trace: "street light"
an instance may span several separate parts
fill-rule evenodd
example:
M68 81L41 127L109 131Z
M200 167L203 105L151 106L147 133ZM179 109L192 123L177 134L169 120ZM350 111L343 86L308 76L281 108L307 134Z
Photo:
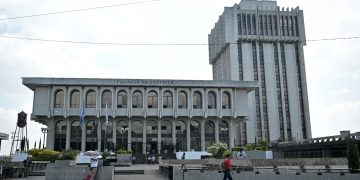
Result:
M46 128L41 128L42 133L44 134L43 143L43 148L45 148L45 141L46 143L45 139L45 135L48 131L48 129Z

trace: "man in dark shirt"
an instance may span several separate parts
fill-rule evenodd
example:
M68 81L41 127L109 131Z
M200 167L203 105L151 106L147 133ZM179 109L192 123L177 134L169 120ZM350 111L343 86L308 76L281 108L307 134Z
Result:
M231 174L233 174L231 167L231 155L229 154L227 154L224 160L224 173L223 171L224 175L223 180L230 179L228 180L232 180L232 178Z

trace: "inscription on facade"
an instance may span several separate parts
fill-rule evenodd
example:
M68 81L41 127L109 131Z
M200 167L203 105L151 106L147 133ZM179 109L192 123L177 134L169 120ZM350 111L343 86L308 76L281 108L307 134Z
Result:
M116 80L115 84L116 83L118 85L170 85L175 84L175 81L171 80Z

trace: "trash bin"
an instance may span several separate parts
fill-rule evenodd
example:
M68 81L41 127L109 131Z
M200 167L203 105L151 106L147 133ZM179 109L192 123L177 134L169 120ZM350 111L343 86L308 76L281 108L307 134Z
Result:
M173 180L173 166L169 166L168 172L168 176L169 180Z

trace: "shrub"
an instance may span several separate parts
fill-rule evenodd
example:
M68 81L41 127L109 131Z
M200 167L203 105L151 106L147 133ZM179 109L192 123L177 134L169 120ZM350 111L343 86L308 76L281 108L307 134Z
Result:
M46 149L32 149L28 151L28 154L32 155L32 160L35 161L48 161L53 162L60 157L60 152L55 151Z
M208 147L207 150L207 152L212 153L214 157L221 158L226 154L224 153L229 153L227 144L225 143L217 143L213 145Z
M103 152L101 153L102 157L102 159L106 159L107 157L111 156L111 153L107 151L108 152Z
M116 154L131 154L134 152L131 151L127 151L123 149L118 149L116 152Z
M350 173L358 173L359 171L360 166L359 163L359 153L357 144L354 144L353 140L349 137L347 139L347 154L348 166Z
M236 146L232 148L231 151L240 151L241 147L237 146Z
M59 160L75 160L76 156L77 156L78 152L77 150L68 149L63 151L62 150L61 156L60 154Z
M254 149L254 146L251 144L246 144L245 146L245 150L248 151L250 151Z
M258 146L259 148L260 146L260 150L265 151L268 149L268 145L267 141L259 141Z

